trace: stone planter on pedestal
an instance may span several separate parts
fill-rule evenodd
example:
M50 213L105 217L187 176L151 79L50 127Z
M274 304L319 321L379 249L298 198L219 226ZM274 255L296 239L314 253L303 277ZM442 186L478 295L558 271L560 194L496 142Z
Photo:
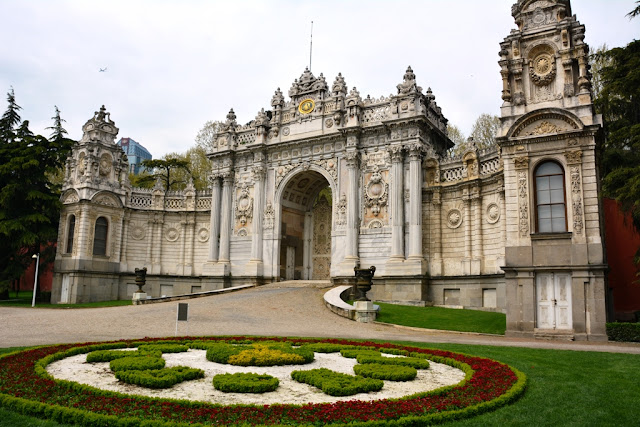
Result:
M375 321L378 309L367 297L366 293L372 288L372 280L376 269L374 265L369 268L365 269L354 268L356 282L354 291L355 303L354 301L355 315L355 320L359 322L366 323Z
M138 291L134 292L132 300L134 304L138 304L138 301L147 299L147 293L142 290L142 288L146 283L146 275L147 269L146 267L142 269L135 268L135 283L138 287Z

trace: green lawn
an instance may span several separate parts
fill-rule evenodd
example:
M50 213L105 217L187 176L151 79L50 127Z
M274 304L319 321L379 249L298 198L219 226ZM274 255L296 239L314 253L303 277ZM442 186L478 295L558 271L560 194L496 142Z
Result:
M512 405L466 420L444 424L448 426L624 426L638 425L640 418L640 407L637 400L640 395L640 355L587 352L450 344L424 344L404 342L402 344L420 347L437 348L492 358L508 364L524 372L528 378L528 386L525 395ZM18 415L0 408L0 426L32 426L53 427L61 424ZM5 353L14 349L0 349L0 354Z
M506 315L502 313L481 311L477 310L454 309L439 307L419 307L380 303L376 302L381 308L377 318L379 322L415 327L433 329L469 332L474 332L504 335L506 327Z
M88 308L105 307L129 305L133 304L131 300L119 300L102 302L98 302L74 304L52 304L49 302L45 302L36 300L35 307L46 308ZM31 307L32 303L32 291L20 291L17 296L15 292L10 292L9 300L0 300L0 306L5 307Z

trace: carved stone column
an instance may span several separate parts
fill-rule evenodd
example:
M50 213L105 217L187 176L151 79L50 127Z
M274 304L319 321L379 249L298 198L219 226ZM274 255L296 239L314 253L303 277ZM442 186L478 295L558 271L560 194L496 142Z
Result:
M220 246L219 258L218 261L225 264L230 264L230 241L232 200L233 176L231 172L229 172L223 175L223 185L222 194L221 213Z
M347 207L347 226L346 233L347 245L345 253L345 260L358 260L358 239L359 217L359 199L358 194L359 182L358 153L356 150L346 153L349 186L348 193L349 203Z
M422 251L422 170L421 166L422 160L422 148L417 142L409 147L409 190L410 194L409 209L409 259L422 260L423 256Z
M221 202L220 198L221 188L220 178L216 175L209 176L212 190L211 201L210 231L209 238L209 249L208 262L217 262L219 253L219 244L220 222Z
M391 228L392 230L390 262L404 262L404 184L403 180L404 176L404 171L402 145L391 146L391 157L392 161L391 170L392 187L391 192Z
M122 220L122 229L120 255L120 260L122 271L127 271L127 243L129 239L128 237L129 233L130 217L130 212L125 210Z
M263 219L264 191L265 169L264 165L255 165L252 170L254 182L254 190L253 194L254 200L252 226L252 237L251 256L250 263L257 263L261 264L263 261ZM261 272L255 271L256 275L261 275Z

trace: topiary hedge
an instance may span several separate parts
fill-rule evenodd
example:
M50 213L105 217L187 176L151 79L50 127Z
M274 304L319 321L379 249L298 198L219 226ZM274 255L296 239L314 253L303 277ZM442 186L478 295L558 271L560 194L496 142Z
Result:
M343 357L348 358L357 358L358 355L369 356L382 357L380 350L368 349L344 349L340 351L340 352Z
M187 352L189 348L187 345L181 344L167 344L163 343L161 344L145 344L138 347L140 352L145 353L155 352L168 353L172 353Z
M382 389L384 383L381 380L350 375L329 370L325 368L293 371L291 374L292 378L296 381L314 386L320 389L325 393L332 396L348 396L364 392L378 391Z
M636 342L640 342L640 323L620 323L617 322L613 323L606 323L606 330L609 340L613 341Z
M409 366L391 365L387 365L371 363L372 364L359 364L354 366L354 370L355 374L368 378L372 378L381 380L400 381L410 381L415 379L417 375L417 370L414 368Z
M119 380L123 382L149 388L169 388L178 383L196 379L204 378L204 371L200 369L191 368L184 366L179 366L175 367L147 370L121 370L115 371L115 377Z
M298 348L294 348L288 343L274 343L247 345L233 345L222 343L208 346L206 356L208 360L218 363L229 364L241 366L271 366L309 363L314 360L314 356L313 351L302 347Z
M151 356L141 356L127 357L115 359L110 362L110 369L114 372L132 370L151 370L164 368L166 362L163 358Z
M279 380L276 378L269 375L262 375L254 373L237 373L220 374L213 377L213 386L218 390L224 392L249 393L263 393L273 391L277 389L279 385Z
M155 350L142 351L138 350L131 351L115 350L97 350L99 351L94 351L88 354L86 360L88 363L109 362L116 359L127 357L133 357L146 356L161 357L162 353L161 351Z
M361 354L356 357L357 362L361 364L371 364L371 363L387 365L393 365L408 366L417 369L429 369L429 361L423 358L411 357L387 357L365 354Z

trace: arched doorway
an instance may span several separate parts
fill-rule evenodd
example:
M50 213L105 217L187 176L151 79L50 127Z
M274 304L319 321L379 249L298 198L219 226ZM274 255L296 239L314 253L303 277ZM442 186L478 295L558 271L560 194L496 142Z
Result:
M307 170L293 176L286 185L281 194L280 255L279 253L280 278L286 280L324 280L330 278L331 259L332 229L332 193L328 180L320 173L313 170Z

